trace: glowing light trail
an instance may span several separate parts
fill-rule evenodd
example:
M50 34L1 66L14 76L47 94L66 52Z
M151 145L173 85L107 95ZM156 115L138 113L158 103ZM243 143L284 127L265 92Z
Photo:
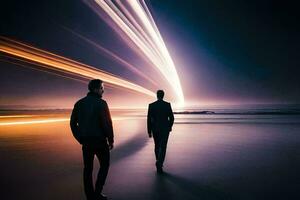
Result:
M39 67L45 68L62 72L87 79L96 78L100 78L105 82L113 85L132 90L137 92L151 96L155 96L154 93L138 85L106 72L85 64L63 57L43 50L39 49L33 47L10 39L4 37L0 37L0 51L17 57L37 63Z
M9 61L11 60L0 59L0 61L6 62L9 63L20 66L27 68L28 68L39 71L46 73L53 74L57 76L58 76L69 79L75 80L79 82L85 83L85 84L88 82L79 78L73 77L67 75L63 75L59 73L55 72L45 71L43 68L45 67L44 65L29 61L30 60L24 60L12 57L13 56L8 56L4 55L4 57L12 58L18 61L20 61L28 63L32 65L44 67L41 69L37 68L38 67L33 67L29 65L25 65L21 63L17 62Z
M40 119L43 117L41 117L38 119L16 121L10 120L11 121L0 122L0 126L8 126L21 125L38 124L49 123L62 122L66 122L70 120L70 118L52 118ZM127 120L137 119L139 117L112 117L113 122L114 121ZM20 116L21 117L12 116L14 117L4 116L0 118L23 118Z
M0 116L0 120L2 118L26 118L35 116L33 115L3 115L5 116Z
M138 70L137 67L136 67L131 64L114 53L105 48L93 41L83 36L68 28L63 26L63 28L70 32L91 45L102 52L104 55L108 57L122 65L125 66L131 71L142 77L150 82L154 85L157 86L157 83L150 78L150 77L145 75L142 71Z
M35 124L45 123L62 122L71 120L68 118L60 118L58 119L53 119L37 120L25 121L21 121L5 122L0 122L0 126L18 125Z
M143 54L164 77L172 87L178 99L178 104L184 104L184 96L178 75L176 69L158 29L152 16L144 0L136 0L124 1L118 0L114 1L106 0L95 0L96 4L101 7L104 12L109 16L109 19L103 15L99 14L123 39L131 47L137 52ZM90 1L86 0L84 1L97 12Z

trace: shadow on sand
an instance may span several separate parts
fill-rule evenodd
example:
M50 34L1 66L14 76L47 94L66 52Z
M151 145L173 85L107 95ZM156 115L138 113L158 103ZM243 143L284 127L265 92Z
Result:
M160 175L156 175L153 185L152 195L151 199L163 200L168 199L175 199L196 200L228 200L237 199L224 192L212 187L200 184L196 182L187 179L183 177L165 172L165 173Z
M144 147L147 141L147 136L146 138L145 134L137 134L137 135L133 137L133 138L121 145L116 147L111 155L112 162L116 162L121 160L136 153Z

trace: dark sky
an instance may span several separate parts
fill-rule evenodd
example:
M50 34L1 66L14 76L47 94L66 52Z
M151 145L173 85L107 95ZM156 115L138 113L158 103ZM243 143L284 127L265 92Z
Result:
M181 1L177 0L147 0L148 4L155 20L178 70L186 100L190 102L207 103L229 103L233 104L248 103L300 103L300 63L299 59L300 47L300 31L298 6L292 1L234 1L212 0L208 1L194 0ZM96 14L81 1L12 1L1 6L1 18L0 35L28 43L36 47L95 66L110 66L102 69L133 81L146 87L147 85L140 77L136 77L101 55L92 47L61 27L65 26L89 38L120 55L125 59L136 65L143 66L142 62L118 37ZM31 99L46 98L54 101L58 98L66 99L66 102L71 102L86 92L83 84L44 73L20 67L1 61L1 85L0 89L1 95L0 103L5 105L7 101L17 104L28 104ZM20 85L13 80L22 80L24 84ZM47 92L39 86L47 85ZM116 91L110 91L109 94L116 95Z
M199 77L193 77L191 84L200 84L201 92L203 97L207 96L230 99L235 99L268 102L299 102L300 98L299 88L300 84L299 75L300 31L298 6L292 1L221 1L214 0L206 1L162 1L156 0L151 3L157 20L161 27L167 41L179 43L181 48L169 48L172 53L181 56L182 63L180 67L194 71Z

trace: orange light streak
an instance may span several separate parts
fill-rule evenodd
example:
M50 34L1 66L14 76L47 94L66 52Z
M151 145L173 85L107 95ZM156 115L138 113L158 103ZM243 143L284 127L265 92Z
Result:
M58 71L68 74L81 77L86 79L97 78L101 79L105 82L113 85L128 89L147 95L154 97L155 95L152 91L114 75L96 68L73 60L51 53L28 45L0 36L0 51L23 59L35 62L35 63L39 64L39 67Z
M4 122L0 122L0 126L3 126L18 125L35 124L46 123L60 122L69 121L69 118L59 118L57 119L53 119L37 120L24 121L20 121Z
M47 123L62 122L66 122L70 120L70 118L49 118L43 119L46 117L31 117L36 119L16 121L14 120L8 120L10 121L5 120L4 122L0 122L0 126L6 126L23 125L38 124ZM126 117L120 116L122 117L112 117L113 122L114 121L127 120L141 118L139 117ZM25 116L23 115L15 115L13 116L0 116L0 118L9 118L9 119L14 118L22 118ZM27 117L29 117L28 115ZM2 120L4 119L0 119Z
M2 118L23 118L32 117L35 115L3 115L5 116L0 116L0 120Z

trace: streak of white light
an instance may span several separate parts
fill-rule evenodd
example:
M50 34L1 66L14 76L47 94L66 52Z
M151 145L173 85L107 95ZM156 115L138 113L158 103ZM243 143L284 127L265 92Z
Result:
M144 1L132 0L125 2L131 7L130 11L125 7L121 1L95 0L95 1L105 12L113 21L117 26L138 48L163 75L172 87L177 97L178 101L178 105L184 104L184 97L182 89L178 75L174 64L164 42L154 21ZM131 10L137 18L135 21L130 12ZM118 31L119 35L121 33Z

